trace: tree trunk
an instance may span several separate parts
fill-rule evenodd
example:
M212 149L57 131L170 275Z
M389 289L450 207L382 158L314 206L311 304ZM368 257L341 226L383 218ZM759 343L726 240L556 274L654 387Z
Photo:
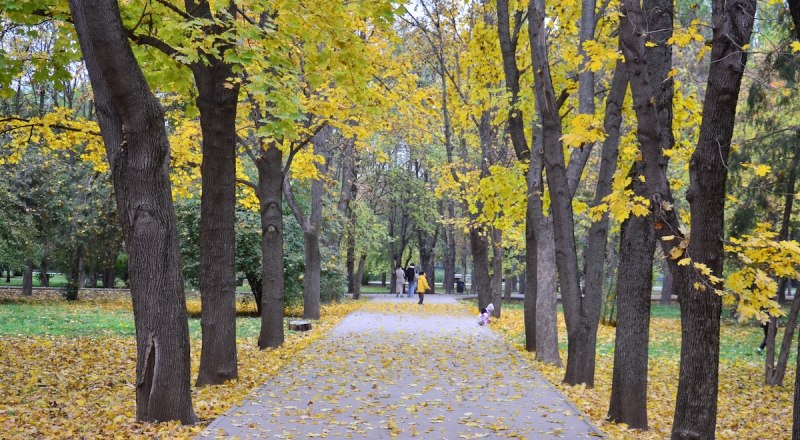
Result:
M27 260L26 262L25 269L23 275L22 292L21 292L23 296L32 296L33 280L33 260Z
M491 243L492 249L492 276L491 280L492 290L492 302L495 308L493 313L497 318L501 317L502 304L503 298L503 290L502 286L503 280L503 260L502 237L502 231L495 228L492 231L492 239Z
M351 218L348 219L348 232L346 242L346 272L348 293L353 294L353 299L359 299L360 295L356 293L356 288L357 280L355 276L355 213L350 211ZM392 275L392 290L394 287L394 275Z
M263 283L261 273L257 273L248 271L244 273L251 288L251 292L253 296L258 316L262 316L262 301Z
M516 277L511 275L511 269L506 269L504 276L505 282L503 286L503 297L504 301L509 302L511 301L512 293L512 289L515 282L512 282L512 279Z
M727 2L714 0L712 20L714 24L710 67L697 149L690 160L690 185L687 194L691 209L691 237L687 251L693 262L705 264L715 276L723 277L723 260L724 210L728 160L735 121L736 107L747 54L740 49L749 42L756 12L756 0L742 0ZM693 286L695 280L688 274L681 280L677 281L681 307L682 335L680 373L672 435L673 439L700 438L714 439L717 405L721 297L707 290L698 291Z
M435 293L435 270L434 251L436 244L438 235L438 231L432 235L418 227L417 231L419 251L420 261L420 269L426 273L426 277L430 286L431 293ZM398 267L396 265L392 267Z
M70 301L78 299L79 291L82 285L83 263L83 246L79 244L76 248L71 264L69 272L67 275L67 284L65 294L65 298Z
M119 251L116 245L110 247L107 251L105 266L102 276L103 280L101 285L105 288L115 288L116 268L116 264L117 256Z
M321 269L321 258L319 242L319 232L322 225L323 189L323 179L312 180L311 187L311 196L310 211L307 217L302 211L294 196L294 192L288 180L284 181L283 189L288 203L296 220L300 224L304 234L304 258L305 262L304 281L304 304L303 319L320 319L320 307L321 295L320 291ZM326 167L329 160L328 150L327 146L332 129L325 125L312 138L315 153L323 155L326 163L319 166L319 175L325 175L327 171Z
M304 232L304 245L305 265L304 280L303 284L304 292L303 315L303 319L320 319L320 301L321 257L319 243L319 235L318 231L315 227L313 230ZM356 283L355 289L360 289L360 284Z
M51 244L49 234L45 233L43 241L43 252L41 260L40 271L40 276L39 276L42 287L50 287L49 264L50 260Z
M556 259L553 219L552 215L540 218L539 235L537 254L537 272L538 292L536 308L536 353L537 359L543 362L559 366L563 366L558 345L557 309L558 301L558 291Z
M202 156L201 172L202 182L199 235L199 248L202 344L198 376L196 386L221 384L238 376L236 341L235 208L236 200L236 114L239 91L239 83L230 83L229 79L234 76L230 65L212 56L207 64L193 64L192 69L198 91L197 103L200 113L200 123L202 134ZM201 2L199 16L210 19L211 13L207 2ZM224 30L219 24L208 32L216 35Z
M792 440L800 440L800 374L795 373L795 387L793 401L793 409ZM795 372L800 372L800 354L797 357ZM798 354L800 351L800 335L798 338ZM798 8L798 12L800 12L800 8Z
M99 121L111 169L117 203L129 257L129 267L137 345L136 392L136 420L149 422L179 420L186 425L198 422L191 401L189 336L182 275L177 240L176 221L168 172L169 150L163 110L151 92L129 45L120 17L117 2L110 0L72 0L70 7L91 82Z
M765 384L772 385L782 386L788 362L795 329L797 324L798 316L798 312L800 312L800 295L795 295L790 311L788 315L781 348L778 359L777 365L774 364L774 356L775 336L777 332L777 318L772 318L770 321L771 328L767 343L767 352L765 370Z
M665 259L662 270L663 272L663 278L661 296L660 300L660 304L667 306L671 305L671 298L673 291L673 277L672 272L669 268L667 261L669 256L665 254Z
M443 282L443 286L446 294L453 294L455 287L456 255L456 248L455 229L454 225L448 223L444 225L445 237L444 271ZM447 207L448 219L455 219L455 211L454 204L448 200Z
M357 275L358 279L363 279L366 263L367 255L364 253L362 253L359 259L359 262L357 268ZM361 284L357 283L355 287L356 291L354 292L356 295L360 295Z
M478 309L484 308L491 302L492 296L489 274L488 249L489 245L486 238L484 231L476 227L469 230L470 245L473 262L472 284L473 292L477 294L478 298Z
M625 423L636 429L647 429L647 382L649 329L652 283L653 255L655 251L656 242L651 213L646 216L632 216L624 221L621 230L616 303L617 301L617 319L612 387L608 417L612 422ZM638 166L634 165L631 171L632 179L632 188L635 194L643 194L646 188L639 178Z
M283 174L282 153L275 145L269 145L256 162L259 176L258 185L258 195L260 204L262 235L262 304L261 327L258 345L261 349L278 347L282 345L284 341L283 311L284 307L284 263L283 240L282 197Z
M609 419L637 429L647 429L647 384L650 311L651 305L653 264L656 241L655 231L652 226L654 219L652 210L645 216L630 216L624 223L621 231L616 303L617 307L617 319L612 386L609 413ZM648 36L657 46L646 48L645 53L650 84L658 85L656 99L656 111L661 131L660 136L664 148L671 148L674 143L672 132L672 104L674 92L674 84L668 74L672 66L671 45L666 42L672 37L673 19L673 0L645 0L643 6L646 10L647 24L655 30ZM648 199L648 187L643 181L645 172L643 162L636 162L628 173L631 179L630 187L635 195Z

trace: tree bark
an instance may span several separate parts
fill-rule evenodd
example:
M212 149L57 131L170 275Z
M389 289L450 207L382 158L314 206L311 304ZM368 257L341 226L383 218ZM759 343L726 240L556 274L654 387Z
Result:
M505 282L503 286L503 297L504 301L509 302L511 301L513 284L512 280L514 276L512 276L510 269L506 269L504 275Z
M612 387L608 417L612 422L625 423L636 429L647 429L647 379L650 311L651 304L653 257L656 243L651 214L644 216L632 216L624 221L621 229L617 289L617 319ZM632 189L635 194L642 194L645 189L637 166L632 169Z
M33 260L27 260L26 262L25 269L23 275L22 292L20 293L24 296L32 296L33 280Z
M282 153L276 145L269 145L262 153L256 162L259 177L258 182L258 194L260 205L262 236L262 303L261 326L258 345L261 349L278 347L282 345L284 341L283 311L284 307L284 263L283 240L282 197L283 174Z
M486 238L485 231L476 227L472 227L469 232L470 246L473 262L472 284L473 292L477 294L478 298L478 308L481 309L486 307L491 301L492 296L489 275L489 269L488 250L489 244Z
M647 429L647 390L649 329L652 287L653 264L656 242L652 209L645 217L632 215L624 221L620 236L620 244L616 303L617 307L617 319L612 386L609 413L610 420L638 429ZM658 86L656 94L656 109L663 148L671 148L674 143L672 132L672 104L674 92L674 84L668 73L672 67L671 45L666 43L672 36L674 10L672 0L645 0L643 4L647 14L646 21L652 30L648 37L657 46L645 48L647 68L650 83ZM648 199L648 187L642 180L645 176L644 163L636 162L628 173L631 180L630 188L636 196Z
M50 287L50 277L48 273L50 268L49 266L50 260L51 244L49 232L44 234L43 245L43 251L40 268L40 279L42 287Z
M202 346L196 386L221 384L238 376L236 341L235 210L236 196L236 114L240 84L230 81L234 76L231 65L214 56L206 56L208 63L198 63L191 66L198 92L197 104L200 112L200 124L202 135L202 160L201 169L202 185L199 234L199 248ZM212 19L212 13L208 2L187 0L186 7L196 18ZM215 36L225 32L228 28L218 20L215 25L207 26L206 32ZM218 48L222 53L231 48L226 45Z
M359 264L358 262L356 273L357 271L357 277L359 280L363 279L366 265L367 254L362 253L359 259ZM356 283L354 295L360 295L361 283Z
M444 231L445 245L444 265L443 286L446 294L453 294L455 290L456 254L456 246L455 229L454 225L449 222L443 226ZM450 201L446 202L448 218L451 220L455 218L455 211L454 204Z
M664 255L665 260L662 268L663 274L663 278L661 295L660 302L661 305L669 306L671 303L671 299L673 291L673 276L672 272L669 268L667 260L670 257L666 254Z
M111 169L117 203L129 257L129 267L137 345L136 388L137 420L149 422L178 420L187 425L198 421L191 404L189 334L181 268L177 242L176 222L168 173L169 149L163 110L149 88L129 45L121 21L117 3L112 0L71 0L70 7L91 82L99 121Z
M256 305L257 314L260 318L262 314L263 283L260 270L258 273L248 271L244 273L251 288L251 292L253 296L255 305Z
M756 12L756 0L741 0L729 2L714 0L712 22L714 23L710 67L698 145L690 161L690 186L686 194L691 206L691 238L686 252L693 262L705 264L716 275L722 278L724 210L728 160L740 85L746 62L746 53L740 49L749 42ZM672 437L676 439L699 438L713 438L716 423L721 298L712 292L696 290L690 277L686 276L679 283L682 329L680 375Z
M538 234L539 238L537 245L537 288L538 292L536 307L536 358L543 362L559 366L563 366L558 345L557 309L558 301L558 289L553 217L548 216L539 218Z
M503 279L503 260L502 237L502 231L496 228L492 229L492 238L491 242L492 250L492 275L491 279L492 291L492 296L491 301L495 308L493 313L497 318L501 317L503 297L503 291L502 287Z

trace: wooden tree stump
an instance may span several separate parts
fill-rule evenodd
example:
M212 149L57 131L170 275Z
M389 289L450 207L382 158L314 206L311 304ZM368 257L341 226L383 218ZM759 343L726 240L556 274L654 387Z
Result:
M300 331L302 332L311 330L311 322L306 320L295 320L289 322L289 330L294 331Z

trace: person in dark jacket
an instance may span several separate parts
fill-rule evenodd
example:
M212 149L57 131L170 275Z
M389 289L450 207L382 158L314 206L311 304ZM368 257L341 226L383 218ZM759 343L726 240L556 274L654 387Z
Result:
M405 277L408 284L408 288L407 292L408 298L412 297L416 291L417 280L417 276L415 267L414 262L410 263L405 272Z

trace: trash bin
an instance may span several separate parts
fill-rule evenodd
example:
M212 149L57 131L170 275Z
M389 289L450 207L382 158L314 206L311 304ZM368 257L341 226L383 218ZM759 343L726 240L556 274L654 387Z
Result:
M459 279L457 279L455 280L456 288L456 292L459 293L464 293L465 289L465 283Z

